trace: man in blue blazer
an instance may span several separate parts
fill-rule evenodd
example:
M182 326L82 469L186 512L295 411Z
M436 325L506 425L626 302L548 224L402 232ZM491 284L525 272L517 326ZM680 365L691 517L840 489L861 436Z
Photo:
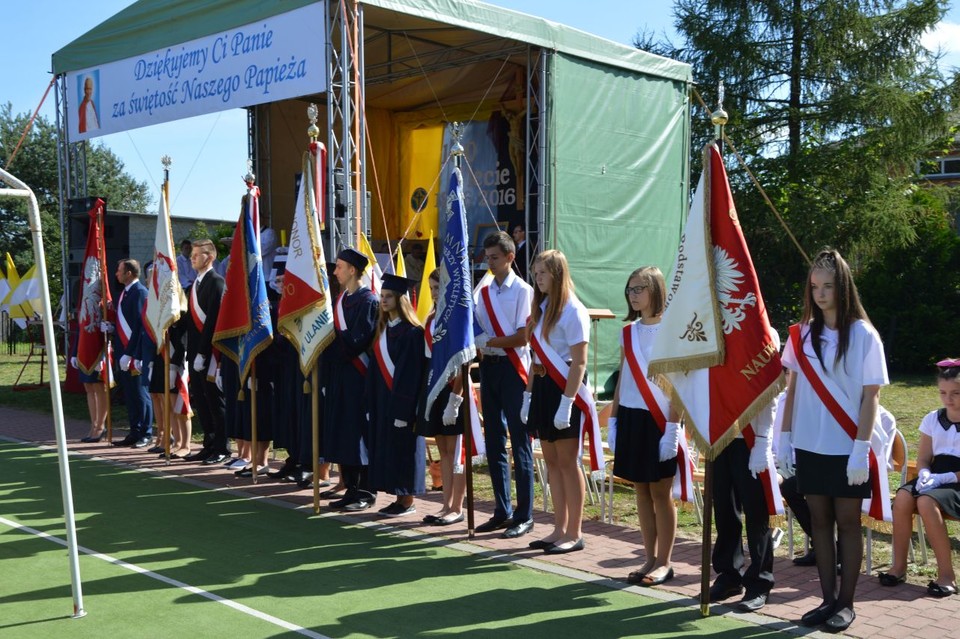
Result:
M143 310L147 300L147 289L139 280L140 266L137 260L129 259L119 260L115 278L124 287L116 303L116 323L103 322L100 330L115 333L114 351L119 357L119 369L118 380L122 390L129 417L130 431L125 439L112 442L116 446L126 446L141 448L148 446L151 440L153 420L153 409L148 390L148 378L145 373L143 349L149 348L150 341L143 323Z

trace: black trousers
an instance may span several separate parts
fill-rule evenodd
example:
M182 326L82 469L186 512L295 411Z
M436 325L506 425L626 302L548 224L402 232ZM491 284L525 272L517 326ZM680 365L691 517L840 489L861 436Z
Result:
M748 469L749 451L744 440L734 439L714 460L713 485L714 514L717 536L712 555L712 566L718 574L717 582L726 585L744 585L747 595L767 594L773 587L773 547L767 507L762 485L759 479L753 477ZM745 526L750 562L749 568L744 568L745 562L742 539Z
M810 537L812 529L810 511L804 495L798 492L796 475L784 479L780 485L780 489L782 496L793 513L796 520L806 535Z
M191 406L198 417L203 431L203 449L219 455L228 453L225 429L225 404L223 395L214 382L207 381L205 372L190 371L189 391L191 402Z
M358 465L350 465L340 464L339 468L346 490L345 497L355 501L363 500L368 501L373 501L376 497L376 492L370 490L368 476L368 466Z

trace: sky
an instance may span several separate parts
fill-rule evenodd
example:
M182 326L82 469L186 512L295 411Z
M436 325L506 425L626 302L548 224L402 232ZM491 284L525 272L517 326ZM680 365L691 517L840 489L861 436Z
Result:
M161 156L171 155L171 211L174 216L232 219L236 214L236 203L243 191L241 177L246 171L246 115L243 109L229 111L147 127L97 138L119 156L129 173L148 184L153 193L155 210L162 175ZM3 0L4 37L8 60L4 68L0 104L11 102L15 113L34 112L50 81L50 55L130 4L131 0L101 0L85 3L81 13L75 0ZM645 30L666 34L675 39L671 6L669 0L592 0L586 3L579 0L492 0L491 3L565 24L623 44L630 44L637 33ZM946 18L937 32L928 35L925 44L932 48L941 47L948 54L947 63L960 68L960 0L953 0ZM56 116L52 90L39 112L53 122ZM0 149L5 158L11 149Z

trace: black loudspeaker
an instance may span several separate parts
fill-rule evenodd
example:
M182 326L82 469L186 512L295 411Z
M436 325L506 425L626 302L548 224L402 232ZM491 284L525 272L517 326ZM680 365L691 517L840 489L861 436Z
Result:
M89 218L88 213L93 207L96 201L96 197L70 199L68 203L68 283L71 291L70 304L75 307L79 290L79 283L89 227ZM116 296L119 286L114 277L116 266L119 260L129 257L129 219L128 215L112 214L105 205L104 220L104 237L106 252L107 270L112 293Z

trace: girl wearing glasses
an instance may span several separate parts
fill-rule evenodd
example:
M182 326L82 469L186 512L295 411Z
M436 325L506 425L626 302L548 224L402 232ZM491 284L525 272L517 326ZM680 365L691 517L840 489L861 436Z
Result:
M905 581L907 557L911 537L914 511L919 513L937 561L937 579L928 583L927 592L932 597L946 597L957 593L957 584L951 556L951 544L944 520L944 515L960 520L960 359L947 359L938 363L939 372L937 378L942 408L930 412L921 421L917 466L919 470L918 477L897 490L893 510L893 561L889 572L879 574L880 583L885 586L895 586Z
M645 564L628 575L627 582L648 586L661 584L673 577L671 562L676 526L676 508L673 500L672 487L678 465L677 460L680 429L678 417L661 389L647 378L647 363L652 345L658 332L665 303L665 281L662 273L656 266L637 268L628 278L625 295L628 306L627 324L621 335L621 365L608 426L608 441L614 452L614 475L634 482L639 522L645 550Z

